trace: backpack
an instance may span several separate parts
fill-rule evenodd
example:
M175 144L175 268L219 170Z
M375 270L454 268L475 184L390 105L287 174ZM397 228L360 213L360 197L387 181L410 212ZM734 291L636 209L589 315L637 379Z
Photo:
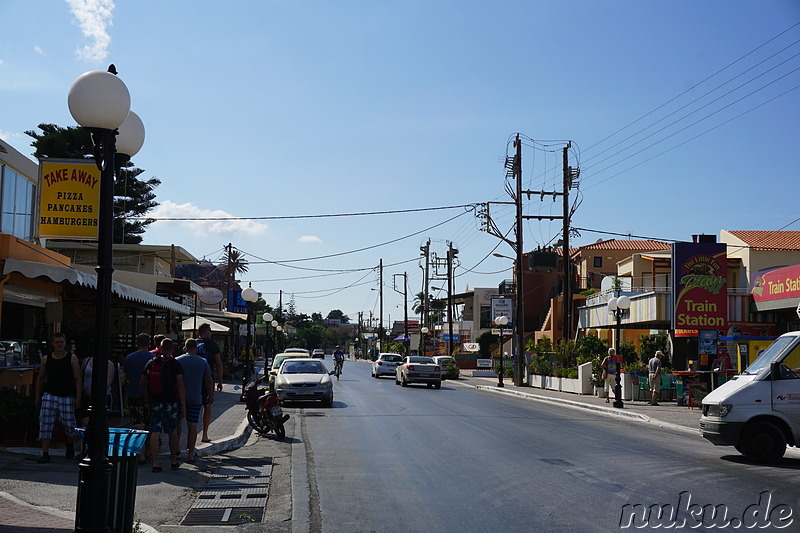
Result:
M208 359L206 346L204 342L198 342L197 347L196 354L201 356L202 357L207 360Z
M151 362L147 373L148 379L148 390L151 394L158 395L164 394L167 387L170 383L168 366L164 357L154 357Z

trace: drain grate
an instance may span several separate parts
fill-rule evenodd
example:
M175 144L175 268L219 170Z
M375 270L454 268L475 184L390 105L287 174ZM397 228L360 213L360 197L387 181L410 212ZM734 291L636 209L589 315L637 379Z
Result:
M180 524L186 526L215 525L230 526L262 521L264 516L272 467L271 458L264 458L259 460L232 458L221 462L206 487L199 495L197 499Z
M264 507L254 507L252 508L238 508L234 509L230 508L222 509L192 508L187 514L180 525L185 526L220 525L231 526L263 521Z

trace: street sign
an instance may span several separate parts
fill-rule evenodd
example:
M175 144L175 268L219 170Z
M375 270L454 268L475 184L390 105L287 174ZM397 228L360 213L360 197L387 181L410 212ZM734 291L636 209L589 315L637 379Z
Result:
M480 349L480 345L477 343L464 343L463 346L465 351L470 352L478 352Z
M454 342L458 342L460 338L460 334L455 334L451 337ZM452 339L451 338L449 334L444 334L443 337L443 341L448 342Z
M493 298L491 300L491 314L493 323L500 316L504 316L508 317L509 321L506 327L513 328L513 299L509 297L507 298Z
M492 360L490 359L477 359L477 367L480 368L491 368L492 366Z

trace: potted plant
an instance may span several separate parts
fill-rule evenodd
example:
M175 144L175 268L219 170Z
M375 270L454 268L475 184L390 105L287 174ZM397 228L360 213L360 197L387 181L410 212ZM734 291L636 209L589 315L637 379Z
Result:
M0 433L1 437L4 442L14 442L25 441L29 428L35 429L38 425L38 412L33 398L9 389L0 390Z

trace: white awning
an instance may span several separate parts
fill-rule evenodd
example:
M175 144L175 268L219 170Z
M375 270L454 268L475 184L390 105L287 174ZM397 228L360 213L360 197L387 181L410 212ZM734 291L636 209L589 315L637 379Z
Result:
M5 262L2 274L8 274L12 272L17 272L30 279L45 277L57 283L68 282L73 285L77 285L95 289L97 285L96 275L84 272L73 268L8 258ZM114 281L112 281L112 292L120 298L152 306L158 308L173 311L183 315L189 315L191 311L189 307L149 292Z
M191 317L183 321L181 327L182 331L192 331L197 329L201 325L205 323L209 324L212 332L216 333L229 332L230 328L205 317L198 316L197 318Z

